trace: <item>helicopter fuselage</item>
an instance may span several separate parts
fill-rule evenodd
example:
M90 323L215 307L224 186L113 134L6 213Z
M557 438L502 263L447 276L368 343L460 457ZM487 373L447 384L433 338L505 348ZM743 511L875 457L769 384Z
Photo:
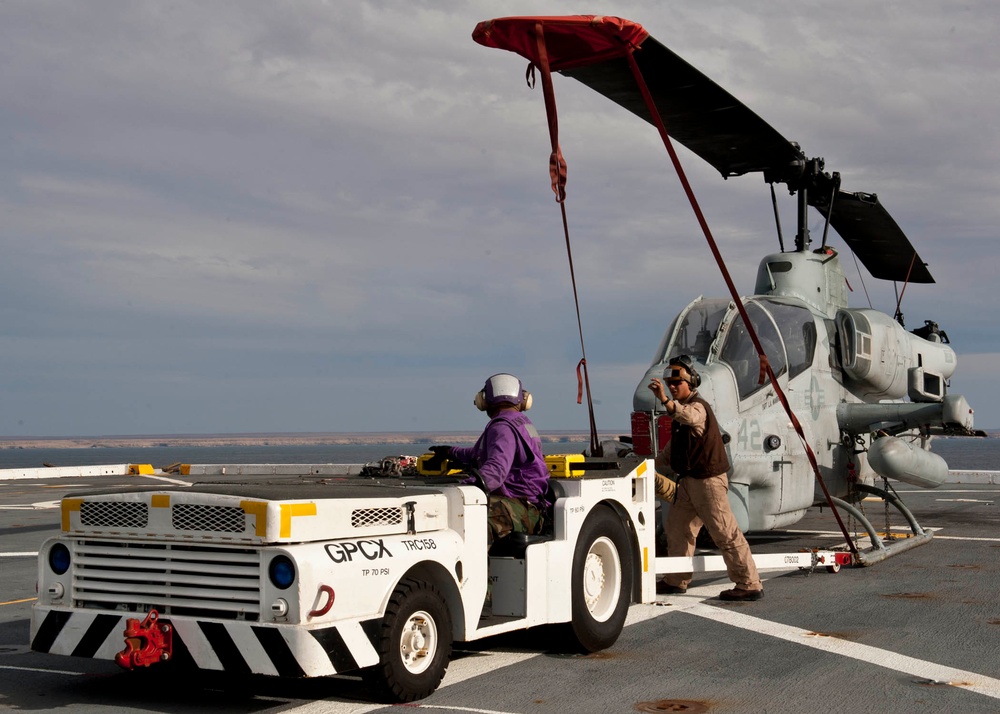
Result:
M754 295L742 300L774 374L816 457L824 483L833 497L847 497L854 483L873 483L877 475L866 459L874 431L891 438L900 434L920 437L952 427L971 428L971 411L962 396L943 394L956 363L954 351L934 333L927 338L907 332L890 317L874 310L848 310L846 284L836 252L827 248L817 252L800 251L768 255L761 261ZM652 377L661 377L670 358L685 353L695 359L702 380L698 393L711 404L724 433L730 460L730 500L742 530L768 530L792 525L823 497L803 444L778 397L777 391L761 370L760 360L737 306L730 300L698 297L672 322L633 397L633 445L638 453L656 453L669 440L669 418L646 387ZM890 466L878 462L881 474L925 486L939 484L940 458L923 449L904 443L901 455L889 454Z

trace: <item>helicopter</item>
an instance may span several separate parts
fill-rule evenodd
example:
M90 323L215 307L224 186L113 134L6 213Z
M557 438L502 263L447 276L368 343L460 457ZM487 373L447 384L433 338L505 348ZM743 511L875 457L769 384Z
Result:
M855 517L870 538L871 548L862 554L852 546L861 564L869 564L930 540L893 488L890 479L928 489L942 484L949 470L945 461L929 449L930 438L941 435L974 436L973 411L965 397L947 392L958 361L946 333L931 319L915 330L906 330L898 305L895 315L848 305L848 288L837 250L827 242L831 227L875 279L907 283L935 283L930 271L876 194L843 190L839 173L826 171L824 158L809 156L740 101L632 21L607 16L501 18L480 23L472 35L479 44L515 52L530 60L529 74L540 71L552 141L550 172L558 201L565 172L558 141L552 73L577 80L658 128L729 286L730 297L697 297L671 321L634 393L630 437L622 437L637 456L653 457L670 437L670 418L646 386L676 357L688 354L701 378L698 393L713 406L729 456L729 500L742 532L768 531L792 526L813 506L828 504ZM759 263L753 295L738 295L673 151L671 139L682 144L728 179L758 172L770 186L780 251L767 255ZM902 539L882 535L866 516L861 501L872 496L898 509L913 533ZM775 185L784 185L796 204L796 235L787 251L781 231ZM809 233L809 208L819 211L824 223L821 243ZM852 541L838 514L844 536Z

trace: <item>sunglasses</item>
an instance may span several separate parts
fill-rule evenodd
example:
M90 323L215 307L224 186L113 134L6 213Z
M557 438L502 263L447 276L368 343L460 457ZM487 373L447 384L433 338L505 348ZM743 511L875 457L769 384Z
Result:
M684 382L684 380L680 379L668 379L666 383L670 386L678 386Z

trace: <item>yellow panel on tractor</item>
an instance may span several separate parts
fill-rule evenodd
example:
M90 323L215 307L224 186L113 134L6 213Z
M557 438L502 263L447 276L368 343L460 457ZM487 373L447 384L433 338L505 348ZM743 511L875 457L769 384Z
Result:
M581 454L558 454L556 455L546 455L545 460L551 477L562 478L578 478L584 476L584 470L580 469L573 469L572 465L578 463L582 464L586 458Z
M417 470L420 475L427 476L444 476L463 473L463 470L450 468L448 459L436 464L434 469L428 467L427 463L438 457L433 453L427 453L419 456L417 462Z

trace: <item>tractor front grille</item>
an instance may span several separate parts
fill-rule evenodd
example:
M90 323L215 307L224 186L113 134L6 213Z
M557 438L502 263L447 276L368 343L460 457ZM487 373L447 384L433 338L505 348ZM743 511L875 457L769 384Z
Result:
M355 528L360 528L376 526L386 526L397 525L403 522L403 512L401 507L384 507L382 508L376 508L356 509L351 512L351 525Z
M259 552L254 549L163 543L113 542L78 539L73 545L73 598L78 607L144 612L154 607L165 616L173 614L196 615L257 621L260 614L260 592L261 568Z
M176 530L242 533L246 527L246 514L241 507L177 503L172 508L171 519L172 525Z
M80 508L80 521L83 526L90 527L133 529L146 528L148 521L148 507L146 503L114 501L84 501Z

